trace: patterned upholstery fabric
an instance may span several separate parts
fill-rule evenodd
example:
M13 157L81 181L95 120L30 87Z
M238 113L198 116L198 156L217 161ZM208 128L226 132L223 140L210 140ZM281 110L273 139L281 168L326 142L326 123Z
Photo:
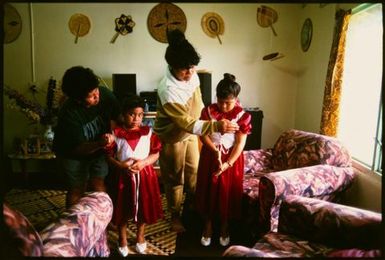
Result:
M253 248L249 248L239 245L231 246L224 252L224 256L247 257L315 257L319 256L336 257L381 257L382 253L380 249L383 241L382 214L338 204L313 198L309 198L295 195L291 195L286 197L281 206L279 222L278 232L270 232L266 234L255 244Z
M10 208L7 204L3 203L3 216L5 225L8 233L5 239L9 239L13 240L13 244L17 246L17 250L24 256L43 256L43 245L39 235L36 231L32 225L24 215L18 211Z
M41 235L44 246L44 255L47 256L100 256L104 257L109 256L110 252L107 243L106 228L112 217L112 203L110 198L105 192L94 192L85 197L81 198L79 202L68 210L59 221L50 225L41 232Z
M285 196L292 194L319 198L324 200L337 201L344 190L346 190L352 183L354 176L353 168L351 166L351 158L347 150L337 139L318 134L292 129L283 133L278 139L273 148L264 150L244 151L245 163L244 186L244 194L249 205L255 209L257 218L253 226L258 226L258 233L264 233L271 230L276 231L278 223L279 207L282 200Z
M19 242L17 244L21 253L25 256L34 256L89 257L100 256L105 257L109 256L110 252L107 242L106 228L111 219L113 209L112 202L107 193L101 192L91 192L81 199L78 203L62 214L62 216L56 222L51 224L38 234L26 218L21 213L11 209L4 204L3 210L7 226L13 232L11 236L17 238Z
M272 163L274 171L278 171L315 165L320 164L325 164L340 167L347 167L351 166L351 157L346 149L337 139L323 135L292 129L282 134L274 145L272 159Z

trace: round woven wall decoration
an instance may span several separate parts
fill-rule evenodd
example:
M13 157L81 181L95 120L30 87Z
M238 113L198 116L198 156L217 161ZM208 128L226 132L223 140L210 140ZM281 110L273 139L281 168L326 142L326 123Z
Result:
M218 36L223 34L224 32L224 22L221 16L220 17L217 13L211 12L207 12L209 13L204 14L201 20L201 25L204 32L209 36L213 38L218 37Z
M160 3L153 8L149 13L147 21L148 29L152 37L156 40L163 43L168 43L167 36L167 32L173 30L178 29L184 33L186 30L187 23L185 14L179 7L171 3Z
M22 20L20 15L16 8L11 5L7 3L5 4L4 5L4 18L3 22L4 30L4 43L10 43L16 40L19 36L22 30Z
M73 15L72 15L70 19L68 24L70 29L71 33L78 37L82 37L88 33L90 29L91 25L90 19L86 16L86 15L77 13Z

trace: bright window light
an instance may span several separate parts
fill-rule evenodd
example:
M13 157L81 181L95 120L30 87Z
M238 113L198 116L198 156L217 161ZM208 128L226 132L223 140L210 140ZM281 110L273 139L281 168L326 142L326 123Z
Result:
M383 39L382 8L382 4L377 4L357 13L352 15L348 28L346 39L346 47L342 87L340 113L340 119L338 133L338 137L346 146L349 150L353 158L370 167L371 168L373 164L373 158L376 147L376 142L377 126L379 118L381 95L382 76L383 68Z

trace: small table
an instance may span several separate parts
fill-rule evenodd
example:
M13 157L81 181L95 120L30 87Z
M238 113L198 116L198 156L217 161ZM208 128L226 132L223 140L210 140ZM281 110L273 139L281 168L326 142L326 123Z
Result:
M48 153L34 154L8 154L8 158L12 161L12 160L16 160L19 161L22 175L23 175L24 183L26 186L28 183L29 176L27 168L27 161L36 160L52 160L56 158L56 155L52 152L46 152ZM14 172L13 170L12 168L12 172Z

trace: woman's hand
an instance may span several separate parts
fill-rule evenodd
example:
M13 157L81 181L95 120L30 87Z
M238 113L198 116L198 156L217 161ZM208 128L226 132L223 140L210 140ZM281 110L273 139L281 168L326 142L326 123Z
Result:
M113 134L109 133L104 133L106 134L102 135L102 140L101 142L104 147L108 147L113 144L113 143L115 140L115 138Z
M221 119L223 120L218 121L218 130L221 134L228 133L234 133L239 130L239 127L237 123L234 123L226 119Z

